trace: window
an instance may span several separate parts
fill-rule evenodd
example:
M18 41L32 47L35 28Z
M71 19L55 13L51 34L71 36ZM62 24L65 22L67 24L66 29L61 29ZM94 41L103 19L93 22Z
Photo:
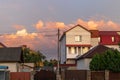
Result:
M112 38L112 42L116 41L115 40L113 36Z
M75 36L75 41L78 42L80 42L82 39L81 40L82 36L78 35Z
M101 38L99 37L98 36L98 41L101 42Z
M76 54L77 52L77 48L75 47L68 47L68 53L71 54Z

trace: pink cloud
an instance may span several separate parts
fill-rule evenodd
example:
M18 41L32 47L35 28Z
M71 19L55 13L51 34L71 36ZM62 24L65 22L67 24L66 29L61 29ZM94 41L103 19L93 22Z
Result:
M37 50L41 50L45 52L45 51L49 53L50 52L46 50L51 50L51 52L57 53L53 51L56 51L57 43L57 29L59 28L61 32L65 31L69 29L77 24L79 24L88 29L92 29L105 30L120 30L120 24L114 22L109 20L110 21L101 20L97 21L93 20L85 21L81 19L79 19L74 22L75 23L67 24L67 25L63 22L44 22L41 20L40 20L35 24L34 25L34 26L36 30L36 32L28 33L27 29L25 29L25 27L21 25L14 25L14 28L19 31L16 31L16 33L12 33L14 34L0 36L1 43L2 41L5 45L10 47L10 46L14 47L24 45L26 45L31 48ZM47 35L52 35L50 36L45 36Z
M46 46L46 48L52 48L56 47L53 45L57 45L57 31L58 27L61 31L61 32L67 30L72 27L76 25L74 24L79 24L88 29L92 29L105 30L120 30L120 24L118 24L112 21L106 21L102 20L98 21L93 20L85 21L81 19L79 19L75 21L75 23L65 25L65 23L63 22L44 22L41 20L40 20L35 24L34 24L35 26L34 27L38 30L36 31L40 31L36 33L35 32L31 33L28 33L24 26L20 25L14 25L14 28L18 30L16 33L8 35L3 35L5 36L0 37L3 42L9 46L14 46L27 45L32 48L35 49L42 46ZM45 36L47 35L52 35L50 36ZM40 32L41 32L42 33L38 33Z
M44 22L40 20L41 21L39 21L35 24L35 28L38 30L42 28L44 24Z
M26 28L22 25L15 24L17 25L13 25L13 28L17 29L15 30L20 30Z
M92 29L105 30L120 30L120 24L114 22L110 20L109 21L101 20L97 21L93 20L85 21L81 19L79 19L74 23L79 24L87 28L88 29Z

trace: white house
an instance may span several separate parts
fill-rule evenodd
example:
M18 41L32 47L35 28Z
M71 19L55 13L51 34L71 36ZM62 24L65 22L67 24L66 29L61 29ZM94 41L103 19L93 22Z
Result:
M61 51L60 49L61 53L61 63L72 64L76 63L75 62L75 60L78 55L82 55L88 51L90 49L91 45L91 32L89 31L85 28L80 25L77 25L72 28L66 31L62 36L60 40L61 48L60 46Z

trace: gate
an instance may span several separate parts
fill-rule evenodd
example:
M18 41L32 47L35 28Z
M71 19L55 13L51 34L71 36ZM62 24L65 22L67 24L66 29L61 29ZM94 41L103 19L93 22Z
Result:
M42 70L38 72L34 75L34 80L56 80L56 76L55 72L52 71Z

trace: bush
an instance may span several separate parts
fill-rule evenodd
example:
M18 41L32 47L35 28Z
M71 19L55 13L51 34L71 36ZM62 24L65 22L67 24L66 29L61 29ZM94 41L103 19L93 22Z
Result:
M104 70L109 70L115 72L120 72L120 52L117 50L109 50L107 51L102 54L96 54L92 59L90 63L90 66L89 66L91 70L93 70L98 71L99 69L99 71Z

